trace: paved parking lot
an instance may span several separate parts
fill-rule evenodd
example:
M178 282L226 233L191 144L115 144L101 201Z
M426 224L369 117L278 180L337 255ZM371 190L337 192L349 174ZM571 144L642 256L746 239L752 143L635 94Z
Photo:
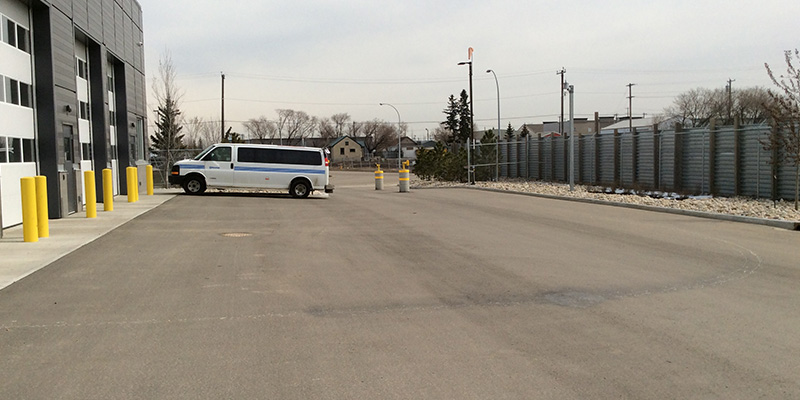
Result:
M371 398L541 398L799 398L800 330L800 233L768 227L597 205L462 189L426 189L397 194L396 175L388 174L384 191L374 191L371 173L334 172L335 193L328 198L297 200L284 195L214 194L198 197L180 195L0 291L0 398L273 398L288 399Z

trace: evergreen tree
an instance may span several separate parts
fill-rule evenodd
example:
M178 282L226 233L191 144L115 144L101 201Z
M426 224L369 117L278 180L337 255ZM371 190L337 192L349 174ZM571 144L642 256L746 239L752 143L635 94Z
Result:
M451 94L448 99L448 106L443 112L446 116L446 120L441 124L449 133L446 140L447 144L451 144L456 141L457 134L460 130L459 116L460 112L460 108L459 103L456 102L454 95Z
M466 143L472 136L472 117L469 105L469 97L465 89L461 91L458 107L459 111L459 125L458 138L460 143Z
M467 143L468 139L472 137L472 118L468 100L468 93L463 89L458 100L452 95L448 98L448 106L443 112L446 116L446 120L441 124L450 134L447 140L448 144L455 143Z
M162 105L160 105L156 111L158 119L156 122L156 133L150 137L153 150L165 151L185 148L183 141L184 135L180 133L183 127L179 124L181 111L177 107L177 103L173 98L168 96Z
M506 141L512 141L514 138L514 130L509 122L505 135Z
M493 180L496 174L496 165L494 165L497 160L497 137L495 134L493 129L486 131L480 141L480 145L476 149L475 162L479 165L484 166L475 169L475 179L480 181Z

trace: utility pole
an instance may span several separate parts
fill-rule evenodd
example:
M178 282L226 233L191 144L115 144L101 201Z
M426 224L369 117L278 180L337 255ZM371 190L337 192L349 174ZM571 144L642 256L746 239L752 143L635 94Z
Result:
M632 86L637 85L633 83L630 83L626 85L628 87L629 91L629 97L628 95L629 103L628 111L629 125L629 132L633 134L632 123L632 98L635 96L632 96Z
M564 119L564 100L565 80L565 76L566 71L564 67L555 73L561 76L560 91L559 89L560 97L560 103L561 107L559 123L559 135L563 135L564 131L563 127Z
M728 107L728 123L732 125L732 83L736 81L734 80L729 78L727 82Z
M221 142L225 142L225 107L224 103L225 93L225 74L221 71Z
M569 149L569 183L570 191L574 191L575 183L575 142L574 111L574 85L567 85L567 89L569 93L569 114L570 118Z

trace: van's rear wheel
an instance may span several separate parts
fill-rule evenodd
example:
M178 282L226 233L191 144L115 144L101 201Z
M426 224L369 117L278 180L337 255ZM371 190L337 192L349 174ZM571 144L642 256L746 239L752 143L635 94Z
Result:
M311 191L311 187L309 183L302 179L300 179L293 182L290 187L290 193L293 197L298 198L307 198Z
M198 194L202 194L206 189L206 184L203 178L196 176L191 176L186 178L183 184L183 188L186 193L194 195Z

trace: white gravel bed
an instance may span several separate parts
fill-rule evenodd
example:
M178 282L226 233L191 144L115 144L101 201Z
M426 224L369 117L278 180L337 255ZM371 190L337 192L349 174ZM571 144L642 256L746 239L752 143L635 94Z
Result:
M589 187L576 185L574 191L569 191L569 184L524 181L520 180L502 180L498 182L477 182L475 186L524 193L534 193L566 197L583 198L622 203L628 203L660 207L716 213L758 218L791 221L800 221L800 211L795 210L793 201L781 201L774 203L769 200L740 197L729 198L725 197L695 196L679 199L665 197L657 198L633 194L595 193L589 192ZM467 186L463 183L428 181L421 180L412 176L411 186L420 188L429 187L454 187Z

